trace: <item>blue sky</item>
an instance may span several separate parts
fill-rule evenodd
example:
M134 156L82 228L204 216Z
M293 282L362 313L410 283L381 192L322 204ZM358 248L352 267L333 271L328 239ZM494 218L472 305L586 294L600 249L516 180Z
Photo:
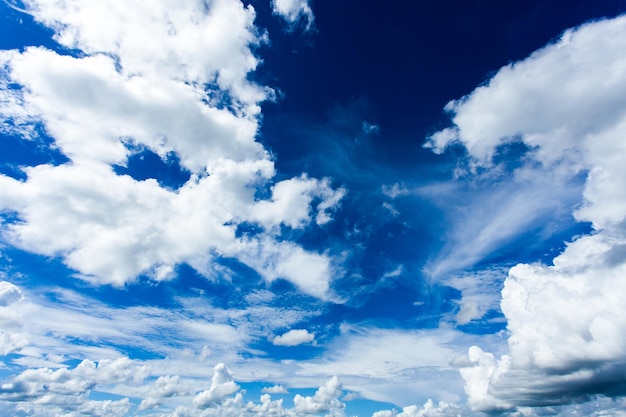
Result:
M461 1L356 1L262 0L159 1L5 0L0 3L0 405L3 416L334 416L386 417L455 416L626 415L626 175L626 1Z

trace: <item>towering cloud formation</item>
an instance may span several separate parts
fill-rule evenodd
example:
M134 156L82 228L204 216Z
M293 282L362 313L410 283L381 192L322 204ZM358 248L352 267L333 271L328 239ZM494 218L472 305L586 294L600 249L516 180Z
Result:
M583 401L597 394L617 396L626 394L626 267L626 141L626 16L588 24L567 32L555 43L533 54L525 60L504 67L486 84L462 99L447 105L455 126L435 133L428 144L438 153L455 141L462 142L478 166L491 167L500 145L519 139L529 146L531 162L523 168L526 175L532 175L531 164L539 165L538 171L560 171L572 176L585 173L584 199L573 214L578 221L591 223L594 232L574 239L552 264L519 264L510 270L503 289L501 307L508 321L509 353L498 359L477 347L472 347L469 352L470 363L461 370L471 405L478 410L511 409L517 406L541 406Z

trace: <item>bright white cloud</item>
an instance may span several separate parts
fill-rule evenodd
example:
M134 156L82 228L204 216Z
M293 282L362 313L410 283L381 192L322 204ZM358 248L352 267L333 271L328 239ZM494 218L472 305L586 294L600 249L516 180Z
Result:
M459 406L442 401L436 404L430 399L421 407L414 405L404 407L402 411L398 412L394 410L384 410L376 412L371 417L457 417L461 415L461 410Z
M139 410L143 410L157 407L170 398L177 396L181 396L190 395L192 392L190 385L182 382L179 375L171 376L168 375L159 377L150 388L147 395L140 404Z
M303 177L295 178L279 182L272 187L272 196L270 200L259 201L251 210L250 218L269 229L283 224L295 229L307 226L311 219L310 211L312 203L315 198L321 199L316 208L315 221L319 226L331 220L330 212L336 209L340 201L346 193L344 189L332 190L328 179L320 180Z
M273 345L284 346L295 346L311 342L315 339L315 335L309 332L305 329L293 329L283 334L274 337L272 341Z
M314 19L314 15L308 0L273 0L271 2L274 13L280 16L288 23L293 26L301 20L304 20L306 25L306 29L309 29L313 23Z
M52 406L44 412L50 416L56 406L65 411L76 411L88 408L105 408L124 405L123 409L128 410L128 402L108 403L97 405L88 401L88 396L92 389L98 385L121 384L140 384L149 373L149 368L136 364L127 358L122 357L115 360L105 360L95 363L89 360L85 360L72 369L62 368L54 370L47 368L27 369L0 387L0 401L20 404L22 408L36 410L38 406Z
M226 368L224 364L221 363L215 366L210 388L196 395L193 401L194 406L201 409L207 408L211 405L217 404L228 396L237 392L240 388L234 381L232 374L228 368Z
M449 104L455 126L434 135L429 144L438 152L454 141L461 141L480 166L489 166L498 146L518 137L532 148L531 155L542 164L541 170L561 170L574 175L582 170L588 171L582 204L573 212L577 220L591 222L594 232L576 239L550 264L520 264L510 270L502 291L501 308L508 321L509 336L509 353L499 358L474 346L469 350L469 365L461 369L470 403L477 410L512 409L517 406L541 406L583 401L596 395L619 396L626 394L623 377L626 358L626 313L622 301L626 296L626 251L626 181L622 171L626 163L626 76L626 16L592 23L565 33L559 41L535 53L525 60L502 68L487 85L479 88L463 99Z
M275 239L281 225L296 228L327 223L346 191L332 189L329 179L309 179L305 175L274 184L271 200L256 201L255 188L269 185L275 173L269 154L256 139L261 101L271 96L271 91L248 80L248 75L259 63L251 48L265 41L253 23L255 11L236 0L194 1L181 5L162 0L147 6L139 1L123 2L116 0L95 4L82 0L42 2L30 0L23 3L35 19L54 30L57 42L83 52L80 57L61 55L43 48L30 48L22 52L2 51L2 84L15 83L22 89L2 89L0 112L5 119L14 121L7 129L33 139L33 123L41 123L54 141L54 146L72 161L60 166L42 165L25 168L26 182L0 175L0 211L17 214L21 222L2 224L3 237L17 247L46 256L59 256L84 279L96 284L124 285L143 273L157 280L172 279L176 264L187 263L209 276L215 255L235 258L258 270L269 281L280 278L292 281L301 291L325 299L333 273L331 256L307 251L296 245ZM179 158L182 166L194 174L179 190L168 190L151 179L140 181L114 173L113 164L124 165L134 149L148 148L164 158L173 151ZM267 234L243 240L236 237L238 223L258 223L267 229ZM295 263L311 266L302 274L296 271ZM280 3L281 11L292 6Z
M23 298L21 290L16 286L9 282L5 281L0 281L0 307L6 307Z
M343 410L346 406L338 399L342 394L342 386L338 378L334 376L316 391L315 395L304 397L298 394L294 398L294 409L296 413L313 414L328 413L327 416L345 416Z
M263 393L272 394L286 394L288 393L287 389L282 386L283 385L273 385L275 386L268 387L264 387L262 390Z

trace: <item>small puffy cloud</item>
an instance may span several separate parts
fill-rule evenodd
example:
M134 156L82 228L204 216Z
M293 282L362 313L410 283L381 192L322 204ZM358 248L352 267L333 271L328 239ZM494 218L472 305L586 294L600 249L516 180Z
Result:
M282 386L283 385L273 385L275 386L268 387L264 387L262 390L263 393L272 394L286 394L288 393L287 389Z
M331 220L330 212L336 210L345 193L344 189L333 190L328 179L319 180L315 179L310 179L304 176L282 181L273 186L271 199L261 201L251 208L250 218L269 229L283 224L292 228L304 228L311 220L311 206L314 199L320 199L316 208L315 222L319 225L324 224Z
M343 411L345 404L338 399L342 394L342 386L337 376L334 376L318 389L314 395L304 397L298 394L294 398L294 409L295 413L312 414L328 413L331 416L340 416L344 415Z
M284 346L294 346L299 345L313 341L315 339L315 335L309 332L305 329L293 329L283 334L274 337L272 341L273 345Z
M314 15L310 5L309 0L272 0L272 6L273 12L281 17L289 24L293 26L302 20L304 21L307 29L309 29L313 23L314 19Z
M21 291L18 287L11 283L7 281L0 281L0 307L4 307L8 306L13 303L22 299L22 295Z
M241 388L234 381L231 371L222 363L215 366L210 388L197 394L193 400L193 405L197 408L204 409L221 402L229 396L236 393Z
M617 397L626 395L625 371L626 353L626 312L623 301L626 296L626 181L622 170L626 163L626 79L623 75L626 68L626 16L590 23L566 32L558 41L536 52L526 59L502 68L489 82L462 99L451 103L447 108L453 115L454 126L436 134L430 139L430 146L440 151L454 141L462 143L476 163L486 168L493 167L492 156L497 154L499 145L521 139L530 149L528 156L532 161L515 172L520 175L558 172L563 182L583 171L586 175L582 200L573 213L576 220L591 223L593 233L575 238L550 264L520 264L510 269L502 291L501 308L508 322L508 352L499 357L476 346L469 349L468 362L461 370L470 404L475 410L488 411L516 410L523 414L525 407L565 405L587 401L598 395ZM470 309L458 319L467 320L481 314ZM519 202L523 210L532 210L533 203Z

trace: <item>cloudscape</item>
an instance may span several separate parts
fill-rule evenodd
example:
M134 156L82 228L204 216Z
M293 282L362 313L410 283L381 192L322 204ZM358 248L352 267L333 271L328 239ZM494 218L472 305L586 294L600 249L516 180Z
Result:
M2 0L0 14L0 413L7 416L339 416L382 417L453 416L626 416L626 0L486 0L361 1L287 0Z

